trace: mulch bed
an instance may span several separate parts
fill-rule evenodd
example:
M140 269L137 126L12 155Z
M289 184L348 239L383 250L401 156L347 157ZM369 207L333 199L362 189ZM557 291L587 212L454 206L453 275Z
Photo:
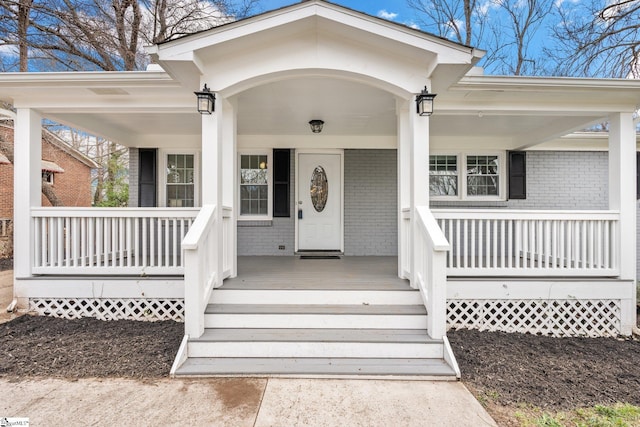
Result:
M148 378L167 377L184 333L184 324L172 321L152 322L142 322L123 320L109 322L88 318L72 320L25 315L0 325L0 376L11 377L37 376L73 378L102 377Z
M609 338L555 338L531 335L457 330L448 334L463 375L463 381L478 394L488 396L497 403L507 406L524 404L558 410L618 402L640 405L640 341ZM89 318L70 320L25 315L0 325L0 377L11 378L40 377L61 377L71 379L93 377L116 377L146 379L167 377L184 333L184 324L171 321L155 322L141 322L124 320L107 322Z
M476 391L505 406L528 404L551 410L560 410L620 402L640 405L640 340L604 338L556 338L526 334L458 330L449 332L448 336L462 373L463 381Z

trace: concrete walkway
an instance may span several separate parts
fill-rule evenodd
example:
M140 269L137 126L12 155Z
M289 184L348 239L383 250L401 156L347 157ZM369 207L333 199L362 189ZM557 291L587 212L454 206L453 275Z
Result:
M92 379L73 381L54 379L27 380L16 382L0 379L0 417L28 417L32 426L64 425L69 426L110 426L114 425L163 426L367 426L496 426L494 422L461 382L358 380L278 379L245 378L141 381L118 379Z

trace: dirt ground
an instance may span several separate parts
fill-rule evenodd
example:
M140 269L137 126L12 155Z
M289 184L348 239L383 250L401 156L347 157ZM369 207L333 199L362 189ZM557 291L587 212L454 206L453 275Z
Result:
M116 377L140 379L167 377L184 333L184 325L173 321L153 322L140 322L123 320L106 322L90 318L71 320L25 315L0 325L0 376L19 377L59 377L72 379L94 377Z
M628 339L602 338L556 338L517 333L483 332L468 330L457 330L448 334L465 382L478 393L486 396L497 403L507 406L530 404L548 410L563 410L580 407L621 402L640 405L640 341Z

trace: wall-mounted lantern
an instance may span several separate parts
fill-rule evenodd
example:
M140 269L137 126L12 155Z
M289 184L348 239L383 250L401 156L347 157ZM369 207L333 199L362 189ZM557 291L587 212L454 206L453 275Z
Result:
M197 97L197 109L200 114L212 114L215 109L215 94L209 89L205 82L203 89L194 93Z
M432 115L433 111L433 103L434 99L438 94L429 93L426 87L416 96L416 100L417 114L421 116L428 116Z

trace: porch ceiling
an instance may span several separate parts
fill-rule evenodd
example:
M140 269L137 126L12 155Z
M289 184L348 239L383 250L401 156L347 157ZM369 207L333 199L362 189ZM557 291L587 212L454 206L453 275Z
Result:
M308 123L311 119L320 119L325 121L322 135L378 135L391 136L396 134L396 101L392 95L384 91L351 81L322 78L296 78L262 85L248 90L238 95L238 133L246 135L307 135L311 132Z

